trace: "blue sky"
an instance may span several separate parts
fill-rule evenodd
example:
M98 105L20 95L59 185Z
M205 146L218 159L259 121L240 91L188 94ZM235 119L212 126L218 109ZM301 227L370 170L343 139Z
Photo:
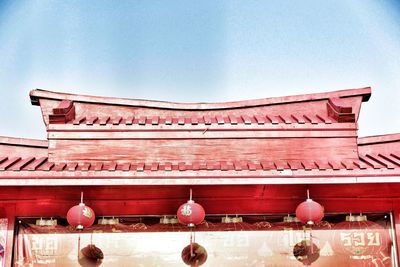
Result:
M146 1L62 1L30 0L8 1L0 0L0 96L1 128L0 135L38 138L45 139L46 135L39 108L30 105L28 94L30 89L39 88L74 93L183 102L215 102L309 93L372 86L374 92L369 102L363 104L360 120L360 136L400 132L400 60L400 4L395 1L354 0L350 1Z

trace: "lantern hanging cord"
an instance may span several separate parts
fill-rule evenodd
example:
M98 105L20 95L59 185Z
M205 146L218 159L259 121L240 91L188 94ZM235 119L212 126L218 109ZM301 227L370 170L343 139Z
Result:
M189 198L191 202L192 200L192 188L190 188L190 198Z
M309 189L307 189L307 199L310 199Z
M83 203L83 192L81 190L81 203Z

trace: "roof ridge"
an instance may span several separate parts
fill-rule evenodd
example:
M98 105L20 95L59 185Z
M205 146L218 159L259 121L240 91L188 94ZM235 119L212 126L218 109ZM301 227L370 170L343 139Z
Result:
M336 97L343 98L355 96L362 96L363 102L368 101L371 95L371 87L363 87L365 88L352 89L348 89L328 92L308 94L276 97L239 101L224 102L216 103L182 103L163 101L136 99L110 97L94 96L79 94L74 94L50 91L41 89L35 89L30 92L31 103L34 105L39 105L39 98L63 100L65 99L78 102L97 103L112 105L147 107L163 109L192 110L212 110L253 107L267 105L274 105L290 103L322 100Z

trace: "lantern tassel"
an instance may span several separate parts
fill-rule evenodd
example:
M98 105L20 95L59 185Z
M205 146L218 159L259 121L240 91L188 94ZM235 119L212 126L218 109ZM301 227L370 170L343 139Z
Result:
M190 253L191 257L194 257L195 256L193 252L193 232L191 228L190 237Z
M78 238L78 251L77 256L79 260L80 246L80 240L81 238L79 233Z

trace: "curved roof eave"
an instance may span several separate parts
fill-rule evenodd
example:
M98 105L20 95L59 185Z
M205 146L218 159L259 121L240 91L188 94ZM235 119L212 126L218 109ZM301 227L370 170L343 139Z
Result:
M210 110L227 109L244 108L269 105L287 104L291 103L324 100L334 97L345 98L347 97L362 96L362 101L364 102L368 101L371 95L371 87L365 87L363 88L342 90L329 92L309 94L289 96L258 99L239 101L215 103L181 103L161 101L136 99L120 98L95 96L72 94L49 91L41 89L35 89L30 92L30 97L32 105L39 105L39 99L69 100L79 102L94 103L99 104L125 106L145 107L162 109L185 110Z

